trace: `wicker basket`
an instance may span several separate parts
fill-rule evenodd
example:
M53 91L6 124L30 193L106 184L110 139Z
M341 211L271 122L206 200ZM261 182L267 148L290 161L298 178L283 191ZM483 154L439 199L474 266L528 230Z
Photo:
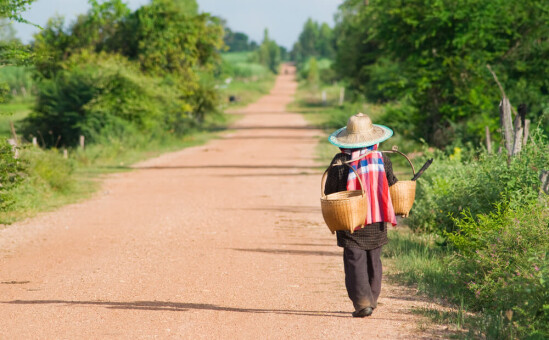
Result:
M416 181L400 181L400 180L389 188L392 203L396 215L400 215L403 217L408 217L415 200L416 186ZM404 154L400 152L394 147L392 151L383 151L383 153L397 153L405 157L408 161L411 166L414 177L416 175L414 166L409 158Z
M332 234L339 230L353 232L358 227L363 227L368 213L368 203L365 194L365 190L361 178L353 167L346 163L344 163L354 171L358 178L361 186L361 190L339 192L327 195L324 194L326 178L330 167L326 170L322 178L321 187L321 210L325 221Z
M392 202L394 210L396 215L401 215L404 217L408 217L411 209L415 200L416 185L416 181L399 181L389 188Z

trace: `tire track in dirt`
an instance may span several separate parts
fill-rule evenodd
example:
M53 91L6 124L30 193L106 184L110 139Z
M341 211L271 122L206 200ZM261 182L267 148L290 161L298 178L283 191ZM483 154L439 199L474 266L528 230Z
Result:
M418 331L419 317L410 313L411 307L426 306L408 290L384 283L380 304L371 318L354 320L344 286L341 250L323 223L319 206L319 172L314 160L314 148L322 132L310 128L300 115L286 112L284 107L292 101L297 85L292 76L283 72L271 93L245 109L243 118L220 138L205 145L168 154L135 165L135 171L111 175L104 181L102 191L93 198L9 227L0 232L0 339L140 338L345 339L364 337L372 339L414 339L439 337L436 331Z

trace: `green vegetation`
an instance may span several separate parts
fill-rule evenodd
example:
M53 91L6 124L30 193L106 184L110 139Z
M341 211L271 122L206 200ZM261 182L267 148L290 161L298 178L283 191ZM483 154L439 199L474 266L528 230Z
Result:
M314 57L318 59L333 59L335 55L335 45L333 29L326 23L321 24L311 19L308 19L304 26L296 43L295 43L291 52L291 59L299 65L301 65L306 62L309 58Z
M539 172L549 164L549 142L540 129L531 131L530 141L518 156L510 159L501 154L489 154L485 149L476 149L467 143L444 150L437 150L410 140L395 128L395 136L380 146L384 150L396 144L407 153L420 150L420 156L412 160L417 167L429 158L435 158L435 162L419 180L416 201L409 219L403 221L412 228L402 228L390 234L390 242L383 252L392 264L391 280L415 286L420 292L452 307L448 310L422 309L415 312L429 317L434 321L449 325L457 337L465 339L485 338L490 339L543 339L549 337L547 279L549 264L547 250L549 242L549 197L540 194ZM344 125L351 113L365 112L376 122L385 123L384 119L393 106L368 103L357 100L338 105L339 86L320 83L320 87L312 91L306 79L301 82L295 103L290 106L290 110L303 113L310 122L330 133ZM317 151L321 163L326 165L337 150L323 137ZM402 157L393 157L397 177L403 179L410 175L409 168ZM320 94L325 90L327 101L323 103Z
M229 108L241 107L246 105L255 101L260 97L269 93L274 84L275 78L274 74L264 65L256 61L256 56L254 52L231 52L222 54L223 66L223 77L226 83L219 87L221 95L228 103ZM234 101L229 101L231 97Z
M264 38L255 55L256 60L261 64L264 65L270 69L272 73L277 74L279 70L279 66L282 60L282 52L280 47L275 41L270 39L268 30L265 28L264 34Z
M401 105L392 110L388 119L394 127L412 126L408 134L413 139L423 138L432 145L442 147L457 142L473 141L478 143L483 137L486 125L494 133L498 127L498 103L502 97L487 66L492 65L512 103L516 105L523 104L528 107L528 118L538 122L542 117L545 130L549 128L548 116L543 117L549 98L547 74L549 70L549 25L549 2L541 0L518 2L508 0L486 1L390 1L372 0L367 7L362 0L346 0L340 7L335 33L337 44L336 71L353 89L373 102L401 101Z
M255 51L240 55L228 54L221 56L223 32L220 19L199 12L195 0L156 0L132 12L119 0L99 2L92 0L90 11L68 25L60 18L52 18L45 28L35 37L33 58L28 66L7 66L0 68L0 73L7 82L3 87L7 103L1 104L0 109L11 114L0 118L1 137L12 138L9 122L14 122L19 139L18 158L13 158L15 149L6 144L2 149L3 169L0 215L0 223L8 223L89 196L97 187L99 175L114 171L126 171L128 164L162 153L205 142L233 118L221 114L224 99L231 95L239 98L237 105L246 103L269 91L274 82L274 74L264 65L254 61ZM80 136L85 136L86 149L78 147ZM28 145L34 137L40 147ZM68 151L69 158L63 158L63 149ZM20 93L21 87L25 87L27 94Z
M252 51L256 50L258 46L256 42L250 41L248 36L244 33L240 32L233 32L230 28L225 25L224 30L225 30L224 43L227 48L228 52L245 52Z

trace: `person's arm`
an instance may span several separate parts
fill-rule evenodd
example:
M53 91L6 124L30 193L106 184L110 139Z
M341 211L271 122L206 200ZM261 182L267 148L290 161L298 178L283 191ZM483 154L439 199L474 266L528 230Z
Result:
M326 184L324 192L327 195L331 194L336 192L345 191L349 172L349 167L345 165L340 165L338 166L334 166L329 169L327 176ZM350 155L340 153L336 154L330 164L332 165L340 161L342 162L350 160Z
M394 174L391 160L390 159L386 154L383 154L383 159L386 175L388 181L388 185L391 186L398 182L397 178Z

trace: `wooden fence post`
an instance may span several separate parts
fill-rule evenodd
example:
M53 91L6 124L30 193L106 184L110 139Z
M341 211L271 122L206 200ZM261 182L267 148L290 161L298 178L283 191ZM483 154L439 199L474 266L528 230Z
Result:
M63 149L63 158L68 159L68 151L67 149Z
M529 131L530 125L531 123L529 119L526 119L525 121L523 143L524 146L527 145L528 140L529 136Z
M85 136L81 135L80 138L79 142L80 146L80 147L83 151L85 147Z
M511 113L511 106L509 101L507 97L503 97L502 101L500 103L500 121L503 135L506 149L507 149L507 153L510 157L513 152L514 141L513 138L513 127Z
M340 89L339 106L343 106L345 97L345 89L346 88L342 87Z
M513 150L512 155L515 156L519 153L521 152L523 143L523 130L521 117L518 114L515 118L514 124L513 139Z
M486 135L486 143L487 151L488 153L492 153L492 146L491 139L490 130L488 126L485 127Z
M36 137L32 137L32 145L36 147L37 146L38 146L37 138Z
M326 106L327 104L327 96L326 91L323 91L322 94L322 100L323 106Z
M7 139L8 143L11 145L13 153L14 153L14 157L15 159L19 158L19 151L17 143L14 139Z
M540 179L542 183L541 188L541 189L544 193L549 195L549 170L542 170L541 172Z

